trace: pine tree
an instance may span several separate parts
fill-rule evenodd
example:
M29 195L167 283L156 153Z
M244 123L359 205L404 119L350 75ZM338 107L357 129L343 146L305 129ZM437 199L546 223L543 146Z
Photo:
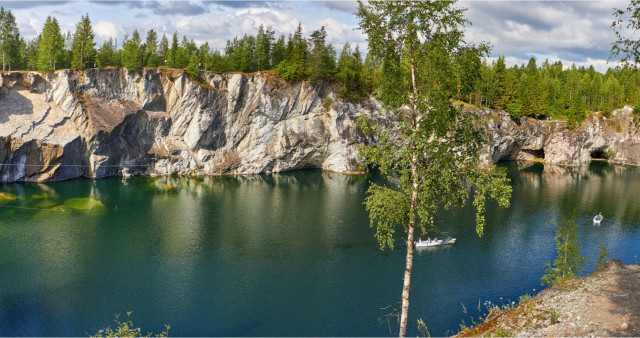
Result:
M87 13L76 26L76 31L73 38L72 63L72 68L82 70L92 66L94 61L95 51L95 46L94 39L95 35L93 32L90 19Z

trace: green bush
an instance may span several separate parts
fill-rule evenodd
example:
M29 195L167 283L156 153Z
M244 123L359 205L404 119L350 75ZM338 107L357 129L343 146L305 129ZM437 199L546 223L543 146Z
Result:
M513 104L509 104L505 107L505 111L509 113L509 114L513 120L517 120L521 118L521 105L517 103L511 103Z
M277 65L275 69L276 74L280 77L288 81L298 81L304 78L305 73L304 72L304 67L298 64L291 63L285 59Z

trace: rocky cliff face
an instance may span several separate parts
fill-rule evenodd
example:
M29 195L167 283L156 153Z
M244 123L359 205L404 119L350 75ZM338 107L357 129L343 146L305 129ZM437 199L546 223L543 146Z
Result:
M368 141L355 127L358 111L380 110L373 101L355 105L337 100L334 90L326 85L305 83L289 84L268 73L253 75L235 74L224 76L206 73L202 83L192 81L182 72L163 72L156 70L145 70L130 73L124 69L104 69L79 72L62 70L46 77L37 73L14 72L2 74L0 94L0 181L33 181L56 180L82 176L99 177L118 175L213 174L246 174L276 172L307 168L319 168L339 172L358 171L357 146Z
M62 70L47 76L37 73L15 72L0 74L0 181L35 181L58 180L82 176L89 177L182 174L198 175L267 173L308 168L319 168L339 172L355 172L362 168L355 148L360 144L373 142L355 127L359 111L375 115L380 112L380 105L373 99L356 104L340 101L334 88L327 84L287 83L270 73L217 75L204 72L202 82L191 81L182 71L141 70L133 73L123 69L93 69L82 72ZM640 165L640 119L631 115L630 107L614 112L610 119L593 114L577 129L569 131L563 123L523 119L516 124L503 112L479 111L485 126L489 143L481 159L488 164L504 160L528 160L539 158L554 164L577 165L587 162L593 157L607 157L613 162Z
M569 165L579 165L587 163L593 159L607 159L611 162L616 163L634 165L640 165L640 116L633 115L631 106L613 112L610 118L605 117L600 114L591 114L580 126L570 130L564 121L545 121L523 118L517 123L511 120L507 114L503 112L480 111L480 115L484 121L489 145L482 157L483 161L487 163L496 163L503 160L531 160L538 159L550 164Z

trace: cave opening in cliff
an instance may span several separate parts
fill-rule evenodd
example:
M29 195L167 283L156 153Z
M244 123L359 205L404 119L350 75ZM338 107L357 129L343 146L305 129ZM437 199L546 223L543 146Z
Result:
M529 155L534 157L534 159L544 159L545 157L545 153L544 149L540 148L542 149L522 149L520 150L521 152Z
M591 159L607 159L606 153L601 149L597 149L593 151L590 154Z

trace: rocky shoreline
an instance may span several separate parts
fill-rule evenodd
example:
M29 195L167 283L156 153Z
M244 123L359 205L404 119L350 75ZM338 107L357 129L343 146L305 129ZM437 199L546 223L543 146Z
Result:
M380 120L386 120L379 102L372 98L356 103L341 101L335 84L302 82L289 83L268 72L249 74L217 74L202 72L197 82L180 70L141 69L132 73L123 68L81 70L60 70L48 75L32 72L5 72L0 74L0 182L61 180L70 178L145 175L204 175L268 173L313 168L343 173L357 173L367 169L359 159L357 149L358 145L376 142L371 136L365 135L355 125L361 113ZM598 113L592 114L577 128L570 130L563 121L543 121L526 118L514 121L504 112L470 108L480 116L486 132L487 145L480 157L485 165L507 160L541 161L545 163L571 166L585 164L595 158L623 164L640 165L640 117L633 115L631 107L624 107L606 117Z
M588 276L572 280L560 285L547 288L534 297L523 297L515 308L494 308L487 316L484 322L473 328L465 329L456 336L460 337L489 336L513 336L526 337L535 336L546 337L587 336L591 337L606 336L622 336L635 337L640 336L640 265L626 265L617 260L610 260Z

